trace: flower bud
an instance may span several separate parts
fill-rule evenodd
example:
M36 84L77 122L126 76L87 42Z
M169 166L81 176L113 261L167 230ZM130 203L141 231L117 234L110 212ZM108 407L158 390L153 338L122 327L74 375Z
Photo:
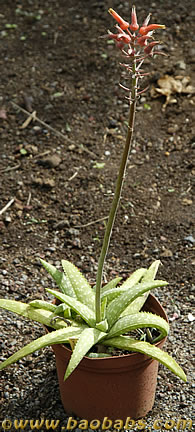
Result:
M146 54L148 55L152 53L152 48L153 50L154 46L159 44L161 42L157 41L154 41L152 42L147 46L144 48L145 55Z
M110 7L108 11L118 23L120 25L121 29L125 30L129 27L129 23L127 22L111 8Z
M124 47L124 44L130 44L131 40L131 37L124 32L123 31L121 28L120 31L118 34L110 33L112 32L108 31L108 34L103 37L106 37L108 39L112 39L116 41L118 46L121 48L121 43Z
M141 27L145 27L148 26L149 21L150 21L151 14L150 12L144 21Z
M130 29L133 31L135 31L139 29L139 26L137 22L137 19L135 6L132 7L131 20Z
M145 36L142 36L136 39L136 42L142 47L147 45L147 39L152 39L152 36L148 35L143 35Z
M118 41L122 41L124 44L128 44L132 41L131 40L130 36L125 34L124 35L120 34L122 35L118 35Z
M139 34L144 35L148 34L150 31L158 29L165 29L165 25L156 24L152 24L147 26L142 26L139 30Z
M117 24L116 27L119 33L117 36L118 36L118 40L120 40L124 42L125 44L129 44L131 42L131 38L130 35L129 35L122 30Z
M107 39L112 39L116 41L118 41L118 34L111 33L108 29L108 34L101 37L103 37Z

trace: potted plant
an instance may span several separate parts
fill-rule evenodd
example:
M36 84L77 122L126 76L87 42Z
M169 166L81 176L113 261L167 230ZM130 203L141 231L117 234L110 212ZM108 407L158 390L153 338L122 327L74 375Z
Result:
M0 299L0 307L45 325L47 329L47 334L30 343L1 363L0 370L33 352L46 346L52 346L55 353L62 400L66 411L88 419L101 419L105 417L124 419L129 417L136 418L144 416L153 406L159 361L185 382L186 377L184 372L174 359L161 349L165 342L169 329L167 317L158 301L150 294L150 290L167 285L167 282L155 279L160 261L156 261L147 269L141 268L132 273L126 281L120 284L121 278L115 278L102 287L103 270L112 231L121 195L128 158L131 147L137 98L143 91L138 88L138 81L145 75L142 68L145 59L157 54L155 47L159 42L153 39L153 32L157 29L163 29L165 25L149 24L150 13L140 28L137 22L135 7L133 5L130 23L121 18L112 8L108 10L117 22L117 34L109 32L105 37L114 40L126 61L122 64L131 80L130 89L121 85L127 91L130 105L129 118L126 141L121 160L113 199L107 223L96 276L96 285L93 289L88 282L76 267L68 261L62 260L63 273L42 259L42 264L58 285L59 290L46 289L58 300L52 303L40 300L32 300L29 304L7 299Z

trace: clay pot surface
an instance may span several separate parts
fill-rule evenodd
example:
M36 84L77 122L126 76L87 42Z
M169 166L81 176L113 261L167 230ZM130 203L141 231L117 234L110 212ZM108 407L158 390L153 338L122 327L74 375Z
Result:
M64 381L64 374L71 355L71 351L63 345L52 345L55 355L61 398L66 413L77 416L83 419L92 420L94 419L103 420L105 416L112 420L119 419L126 421L126 417L137 419L145 416L152 408L154 403L159 362L139 353L133 353L116 357L100 358L92 358L84 357L78 366L66 381ZM168 322L166 314L162 307L155 297L150 294L144 306L144 310L152 312L162 317ZM156 344L161 349L165 343L166 337Z

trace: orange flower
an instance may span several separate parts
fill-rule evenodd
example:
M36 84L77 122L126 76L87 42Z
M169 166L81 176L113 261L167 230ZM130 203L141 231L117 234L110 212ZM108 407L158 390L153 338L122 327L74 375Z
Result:
M110 7L108 11L118 23L120 26L122 30L126 30L129 26L129 23L127 22L111 8Z
M164 29L166 28L165 25L155 24L151 24L147 26L143 26L139 29L139 33L143 36L143 35L147 35L148 33L149 32L153 30L160 29Z

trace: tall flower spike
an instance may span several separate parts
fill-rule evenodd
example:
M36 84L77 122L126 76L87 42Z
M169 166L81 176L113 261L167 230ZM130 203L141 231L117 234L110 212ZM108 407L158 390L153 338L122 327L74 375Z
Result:
M108 11L118 23L120 26L122 30L127 30L129 26L129 23L127 22L119 15L111 8L110 7Z
M133 32L139 29L139 26L137 22L137 19L135 6L133 6L132 9L131 17L131 21L130 28Z
M143 35L147 35L150 31L158 29L164 29L166 28L165 25L155 24L151 24L147 26L142 26L139 30L139 35L140 33L143 37Z

